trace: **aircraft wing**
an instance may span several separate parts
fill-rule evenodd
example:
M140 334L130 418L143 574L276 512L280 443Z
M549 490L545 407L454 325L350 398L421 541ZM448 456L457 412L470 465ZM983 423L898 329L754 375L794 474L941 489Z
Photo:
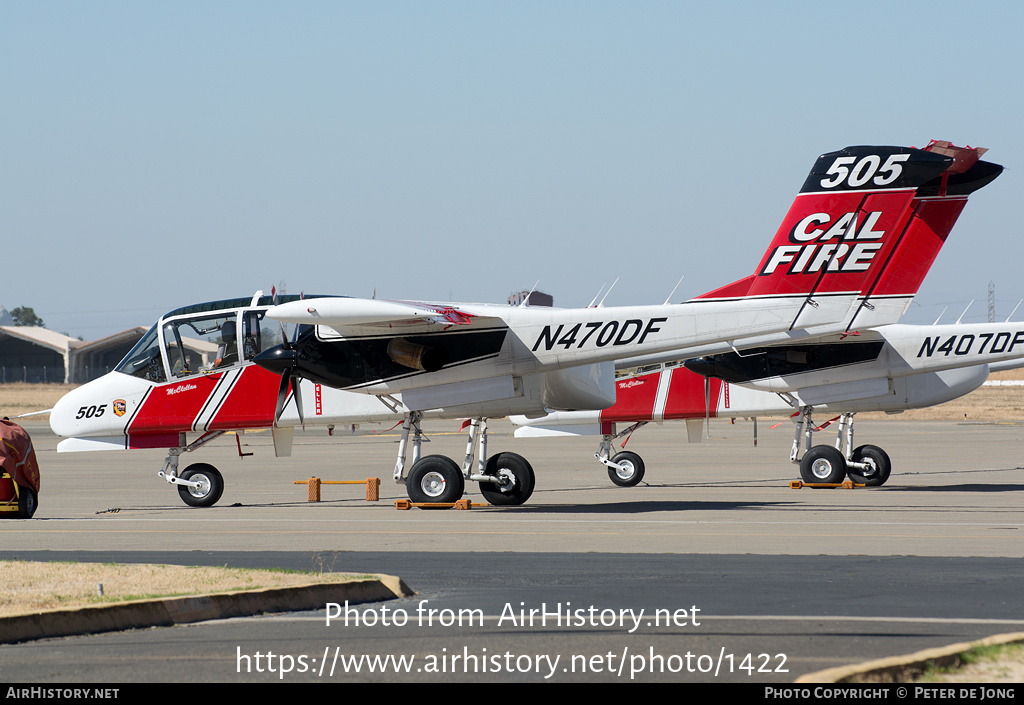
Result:
M460 308L438 304L343 297L328 297L298 300L281 304L270 309L267 314L269 318L288 323L328 326L344 336L346 330L358 327L396 327L418 325L435 326L446 328L455 325L471 325L476 319L487 318L487 323L494 323L497 319L483 317Z

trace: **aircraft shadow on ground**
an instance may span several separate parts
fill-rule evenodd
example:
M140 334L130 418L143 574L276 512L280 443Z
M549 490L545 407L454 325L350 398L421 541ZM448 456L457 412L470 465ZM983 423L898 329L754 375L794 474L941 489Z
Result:
M705 501L648 500L644 501L609 502L599 504L531 505L504 508L496 507L490 508L486 511L512 511L533 514L634 514L666 512L723 511L751 509L776 509L794 506L791 502Z
M932 486L911 486L887 485L880 490L888 492L958 492L991 493L1019 492L1024 491L1024 485L1018 484L976 483L974 484L940 485Z
M281 509L303 507L311 504L330 505L337 505L341 507L370 506L365 500L348 498L349 499L323 500L318 503L311 503L305 500L297 500L284 502L230 503L222 503L210 508L192 507L184 505L118 506L95 510L90 516L100 517L125 513L180 512L196 512L198 517L202 517L204 512L217 513L233 509ZM44 521L51 520L81 519L77 516L35 516L34 520Z

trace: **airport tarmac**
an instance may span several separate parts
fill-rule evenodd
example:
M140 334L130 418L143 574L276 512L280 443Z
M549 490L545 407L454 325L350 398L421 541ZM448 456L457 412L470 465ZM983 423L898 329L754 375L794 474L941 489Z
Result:
M6 542L0 558L242 565L389 573L402 577L418 596L389 603L415 622L424 600L440 620L421 629L379 623L352 628L324 625L324 612L269 616L0 647L0 678L14 668L23 682L156 682L166 678L165 652L197 682L322 681L316 669L253 669L255 652L300 655L320 667L339 643L351 654L445 659L458 652L466 658L450 670L332 674L339 681L493 682L497 680L786 682L821 669L1024 629L1019 586L1024 550L1024 425L1013 423L858 421L856 443L880 444L893 459L893 475L885 487L848 490L789 489L797 468L788 462L793 424L771 430L763 419L756 449L749 421L713 420L709 441L688 445L683 425L645 426L630 439L626 448L642 455L648 468L644 482L634 488L616 488L593 457L598 439L513 439L508 422L492 422L488 451L512 450L529 458L537 473L537 490L524 507L398 511L393 502L406 494L390 480L397 450L396 433L298 433L292 458L274 459L269 433L245 433L242 459L231 436L181 459L218 465L228 485L218 506L208 509L187 508L156 474L164 461L161 451L61 454L45 426L30 424L43 476L39 510L34 520L4 522ZM597 614L665 610L683 618L672 625L646 622L631 632L626 624L523 625L518 610L568 609L571 604ZM304 480L312 475L331 481L381 477L381 501L367 503L361 486L324 486L322 503L307 503ZM433 423L424 452L462 458L466 441L455 423ZM458 630L439 621L462 610L478 610L485 623ZM642 654L646 660L671 653L660 669L625 674ZM832 443L832 427L817 435L816 443ZM484 657L513 654L492 665Z
M297 434L292 457L274 459L269 432L244 434L242 450L254 455L240 458L232 435L181 458L182 469L193 461L215 464L224 475L226 488L218 505L205 509L184 506L174 489L157 477L165 452L158 450L57 454L56 439L44 425L29 424L43 476L37 518L3 525L9 546L39 550L178 550L547 551L820 555L1024 556L1024 424L870 421L857 422L855 444L871 443L885 448L893 461L893 476L884 487L847 490L789 489L799 470L788 461L793 426L789 423L772 430L761 420L758 447L753 447L751 423L714 419L708 441L688 445L683 424L649 425L633 435L626 447L644 457L647 469L643 483L633 488L615 487L596 459L597 437L514 439L507 421L491 422L488 451L514 450L529 459L537 473L536 490L527 504L519 507L487 507L465 511L396 511L393 501L406 498L404 487L392 482L398 435L394 433L352 435L315 430ZM453 422L433 424L422 454L443 454L462 461L466 439ZM366 502L362 486L323 486L321 503L308 503L306 486L293 484L313 476L329 481L380 477L380 502ZM816 435L816 443L834 442L833 427ZM469 487L466 498L484 501L475 487Z

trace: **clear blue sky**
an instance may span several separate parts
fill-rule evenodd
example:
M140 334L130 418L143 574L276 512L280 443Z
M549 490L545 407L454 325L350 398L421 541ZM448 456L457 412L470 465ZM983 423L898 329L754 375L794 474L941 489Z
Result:
M986 158L1008 167L999 179L973 197L910 312L912 322L931 322L948 303L947 323L976 298L965 320L985 320L988 281L996 282L997 311L1003 318L1024 294L1018 203L1024 154L1021 123L1024 3L1016 2L485 2L301 2L177 2L5 0L0 6L0 74L2 78L0 216L7 265L0 286L0 305L33 307L51 329L90 339L154 321L164 311L190 303L241 296L285 282L288 291L415 299L498 302L536 282L562 306L586 306L603 284L621 278L605 305L661 303L684 274L676 302L750 274L818 154L856 143L923 145L932 138L991 148Z

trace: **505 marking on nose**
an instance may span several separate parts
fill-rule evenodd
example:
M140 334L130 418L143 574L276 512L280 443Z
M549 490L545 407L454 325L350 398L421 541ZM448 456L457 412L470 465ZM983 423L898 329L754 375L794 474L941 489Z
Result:
M105 412L108 405L103 403L102 405L82 406L78 411L75 417L77 419L81 419L98 418L104 415Z

